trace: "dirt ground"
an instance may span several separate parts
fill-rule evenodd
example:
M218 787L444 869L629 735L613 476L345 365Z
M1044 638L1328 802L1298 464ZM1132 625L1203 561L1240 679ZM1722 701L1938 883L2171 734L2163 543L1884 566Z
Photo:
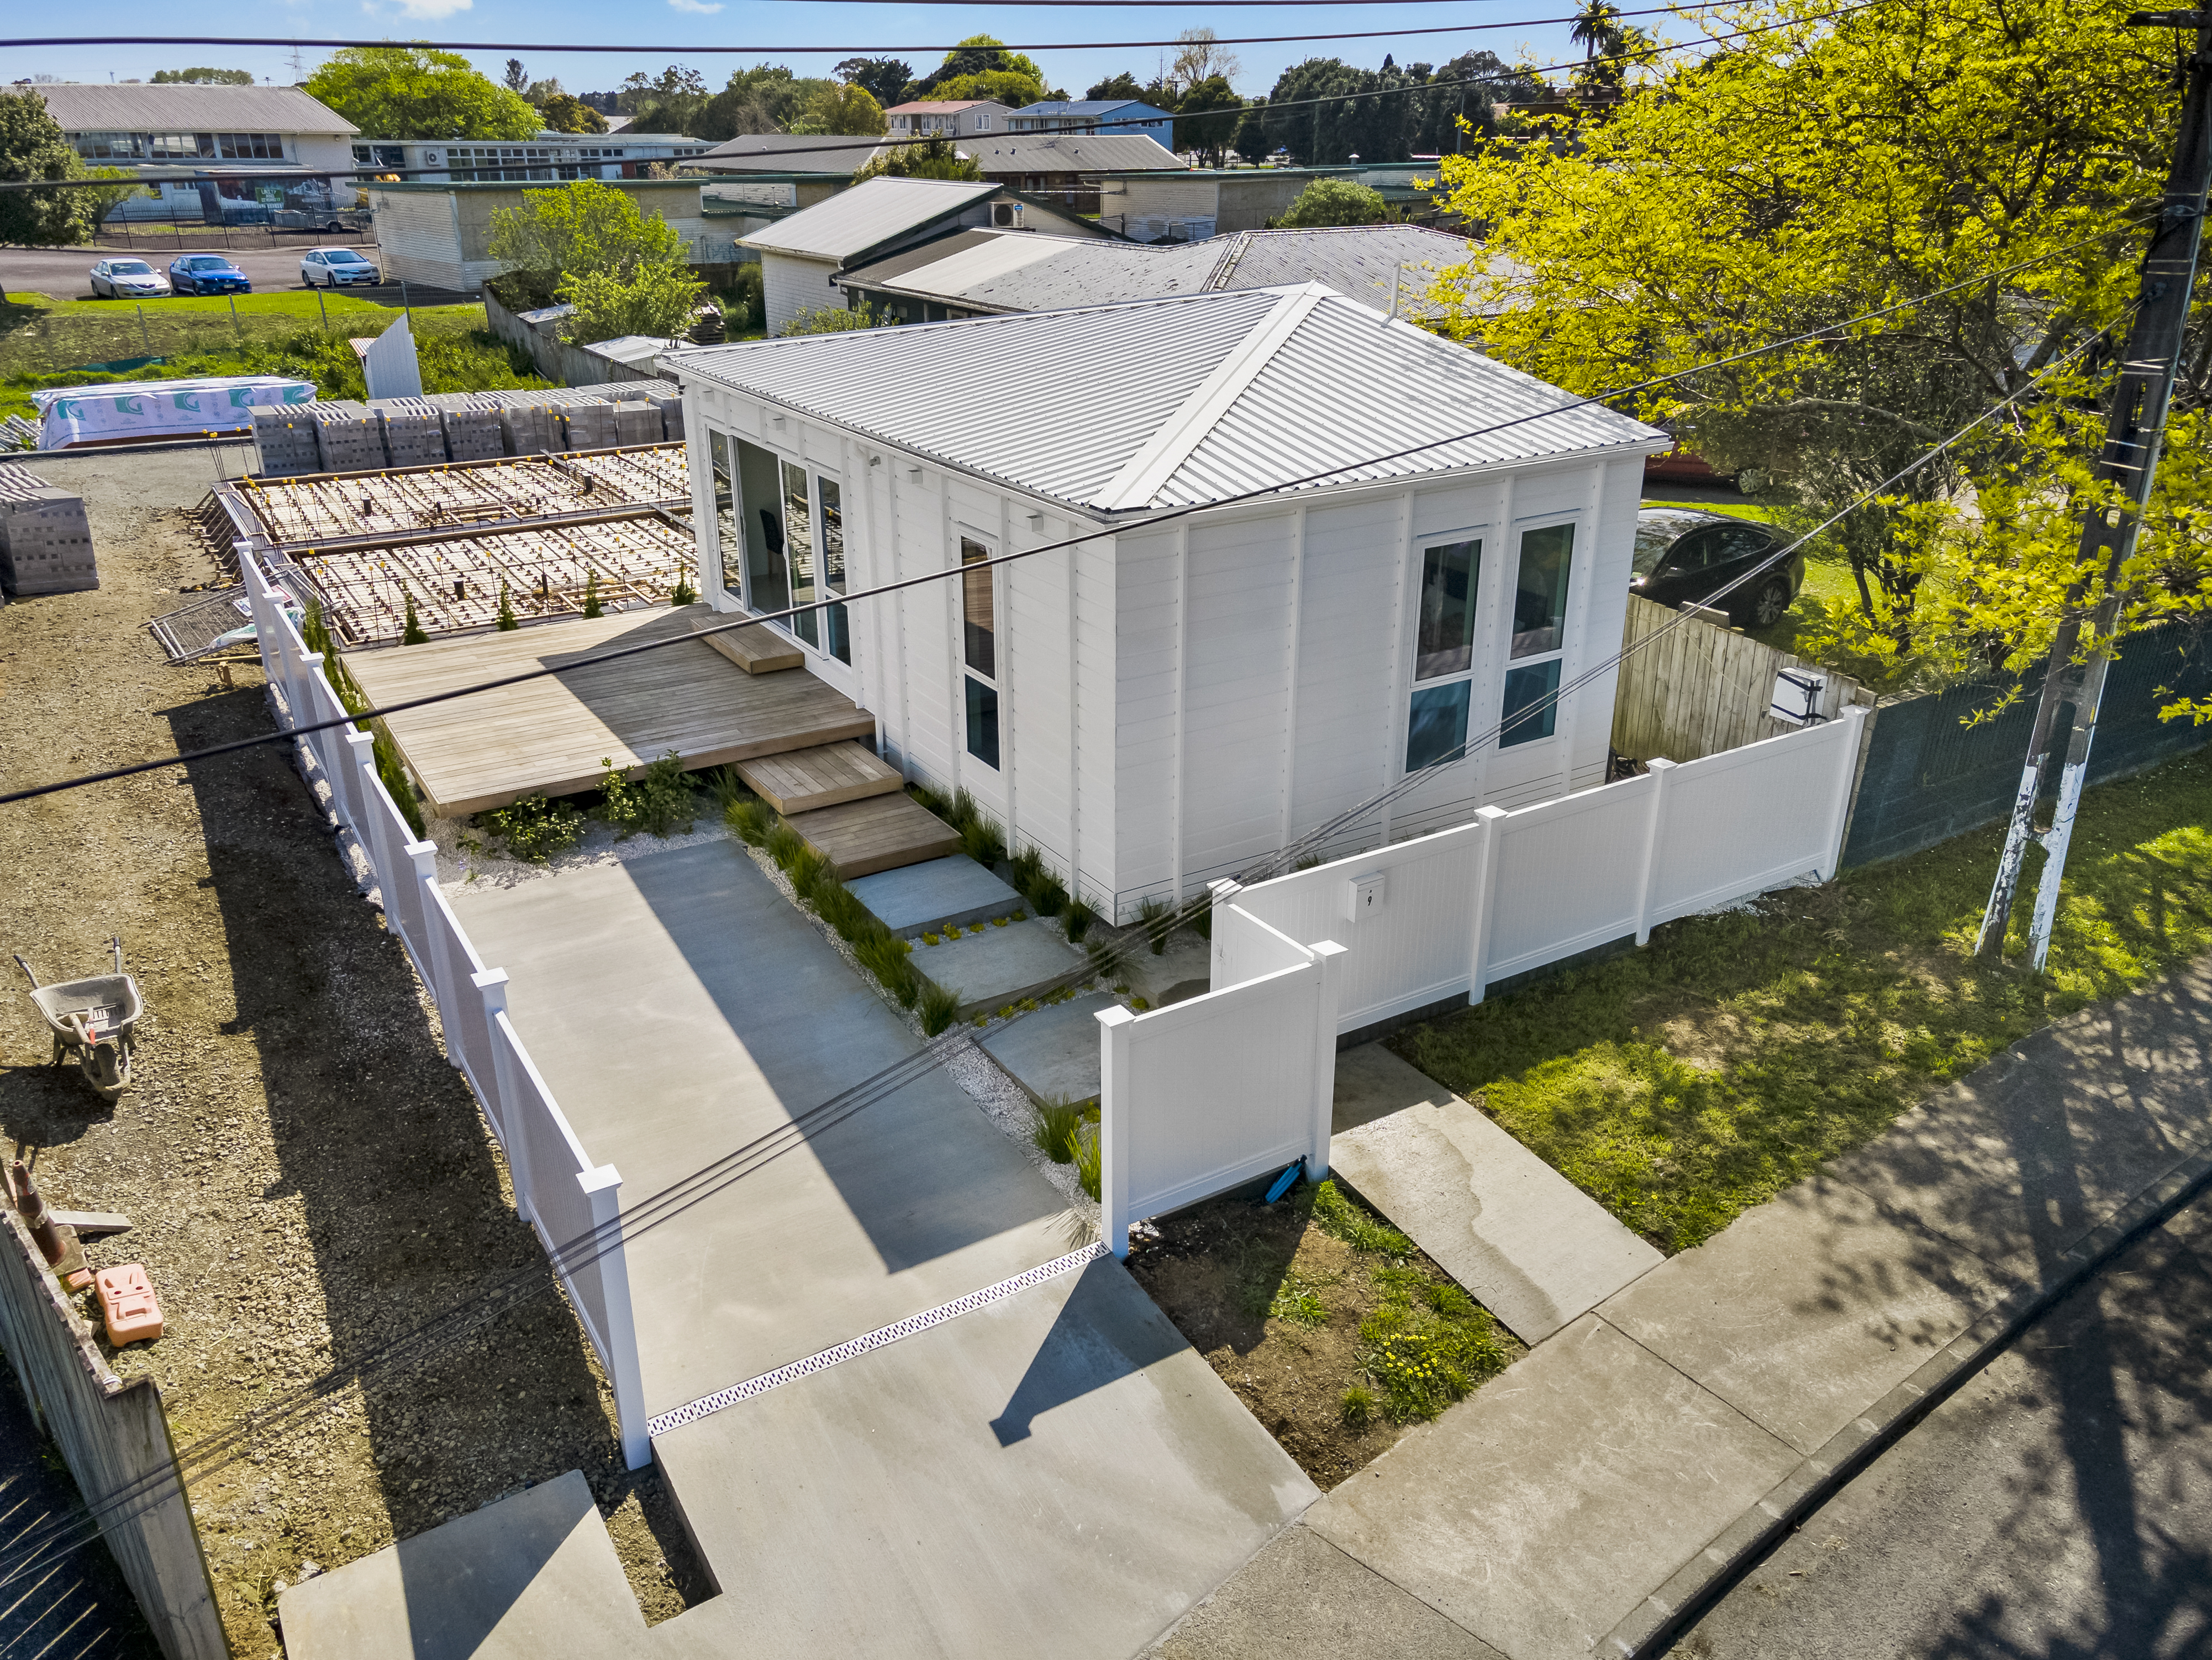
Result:
M589 1477L648 1620L664 1619L710 1592L684 1543L680 1521L653 1471L623 1472L610 1393L573 1314L557 1296L540 1296L408 1366L361 1369L377 1347L543 1258L538 1241L513 1212L501 1162L464 1078L447 1062L405 953L347 879L283 745L0 808L0 948L20 952L49 980L94 972L116 933L147 1000L133 1090L105 1108L73 1072L48 1068L45 1031L23 991L0 998L0 1136L39 1150L38 1179L54 1205L129 1213L133 1231L88 1244L94 1267L142 1261L163 1304L167 1335L114 1357L118 1371L158 1379L180 1454L292 1388L336 1372L344 1382L302 1428L261 1435L234 1461L191 1474L191 1500L234 1653L276 1653L274 1590L573 1468ZM258 669L224 690L208 669L170 667L143 624L215 573L182 522L214 471L209 452L72 459L40 469L88 501L104 586L96 593L31 599L0 610L0 790L270 730Z
M1471 1387L1480 1385L1523 1350L1425 1255L1355 1205L1345 1207L1355 1225L1332 1229L1316 1212L1316 1189L1303 1183L1273 1207L1232 1195L1158 1220L1156 1237L1133 1239L1128 1267L1173 1323L1316 1484L1326 1491L1359 1470L1421 1420L1421 1410L1394 1409L1376 1365L1385 1329L1443 1336ZM1364 1412L1346 1410L1346 1392L1357 1389L1372 1402ZM1438 1319L1433 1304L1458 1310L1451 1320Z

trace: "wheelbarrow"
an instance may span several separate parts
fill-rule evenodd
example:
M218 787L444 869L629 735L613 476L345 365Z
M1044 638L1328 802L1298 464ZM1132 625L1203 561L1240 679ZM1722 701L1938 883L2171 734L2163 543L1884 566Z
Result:
M102 1101L113 1103L129 1084L136 1025L144 1009L136 979L124 971L119 937L111 940L114 960L113 974L41 985L34 970L19 953L13 958L32 982L32 997L52 1032L52 1063L58 1066L74 1061Z

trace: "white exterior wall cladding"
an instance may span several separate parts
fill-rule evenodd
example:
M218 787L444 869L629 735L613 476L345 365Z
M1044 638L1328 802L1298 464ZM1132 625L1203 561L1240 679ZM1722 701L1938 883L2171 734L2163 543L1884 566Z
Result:
M836 261L814 259L792 254L765 251L762 254L766 335L773 337L803 311L844 304L843 293L830 282L839 268Z

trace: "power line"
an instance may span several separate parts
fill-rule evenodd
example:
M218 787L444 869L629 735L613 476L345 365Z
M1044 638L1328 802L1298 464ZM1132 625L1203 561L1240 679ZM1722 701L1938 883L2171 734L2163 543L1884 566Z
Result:
M349 1382L404 1359L416 1346L455 1340L529 1297L550 1290L560 1273L572 1275L930 1072L969 1040L963 1031L941 1035L904 1058L651 1196L609 1223L550 1250L544 1262L531 1264L489 1289L279 1399L271 1408L179 1450L175 1465L88 1502L88 1515L33 1540L20 1564L0 1577L1 1587L98 1535L103 1513L112 1517L118 1505L167 1503L172 1480L181 1493L186 1472L209 1475L246 1456L244 1444L260 1431L283 1428ZM1522 722L1534 718L1693 619L1685 613L1632 645L1625 647L1528 708L1466 739L1443 760L1414 772L1249 867L1240 885L1271 876L1375 811L1462 763ZM1817 526L1706 597L1709 602L1724 598L1775 567L1848 515L1927 466L2101 341L2091 335L2028 381ZM1210 893L1152 925L1170 930L1200 915L1212 903ZM1120 958L1112 956L1062 980L1070 984L1109 970ZM1131 955L1150 935L1140 927L1121 950Z

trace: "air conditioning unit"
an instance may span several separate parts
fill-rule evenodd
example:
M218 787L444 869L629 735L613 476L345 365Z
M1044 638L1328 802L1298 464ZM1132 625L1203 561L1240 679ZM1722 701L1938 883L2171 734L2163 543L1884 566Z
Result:
M993 224L999 228L1018 228L1021 223L1021 203L1000 202L993 205Z
M1781 670L1777 675L1770 712L1771 717L1799 727L1826 720L1820 712L1826 685L1826 676L1816 671L1798 667Z

